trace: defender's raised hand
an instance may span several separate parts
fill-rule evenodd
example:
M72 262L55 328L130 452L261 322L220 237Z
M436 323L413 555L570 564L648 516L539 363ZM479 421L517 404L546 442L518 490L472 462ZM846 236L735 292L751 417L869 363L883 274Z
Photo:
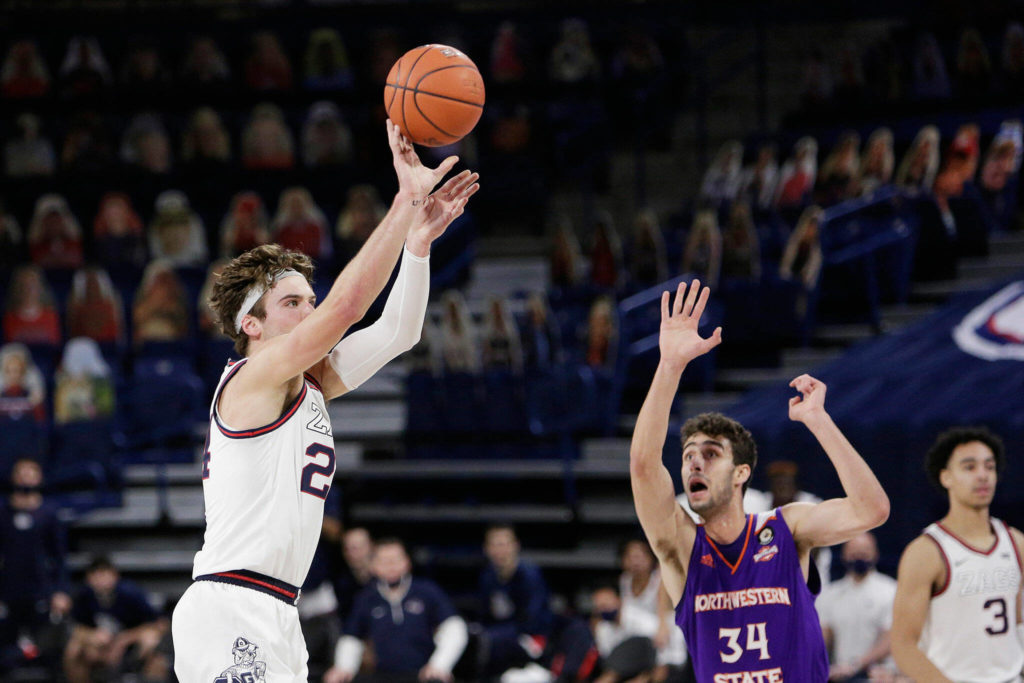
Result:
M458 161L458 156L451 156L447 158L434 170L423 166L412 144L400 133L398 128L389 118L386 122L389 144L392 151L394 164L399 183L399 191L406 193L415 201L422 201Z
M670 292L664 292L661 301L661 323L659 341L662 362L679 367L684 366L692 360L706 353L721 343L721 327L717 327L709 338L702 338L698 331L699 322L710 294L708 286L701 289L699 280L694 280L690 285L688 295L686 283L680 283L670 312Z
M789 402L789 418L794 421L807 423L808 420L825 414L824 401L827 388L825 384L809 375L804 374L792 380L789 385L797 390L801 394L791 398Z

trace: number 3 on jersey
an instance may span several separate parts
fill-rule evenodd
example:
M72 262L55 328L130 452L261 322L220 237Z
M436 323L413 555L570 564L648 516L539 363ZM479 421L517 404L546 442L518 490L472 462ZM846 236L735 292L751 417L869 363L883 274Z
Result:
M307 448L305 452L306 456L315 460L303 467L300 490L305 493L313 495L321 499L326 499L329 491L335 470L335 454L334 449L322 444L314 443ZM314 478L318 475L324 478L319 480L319 486L314 485ZM326 455L326 459L320 457Z
M766 622L747 624L746 651L756 650L760 651L759 660L771 659L768 650L768 642L766 634ZM739 641L742 632L742 628L719 628L719 639L726 639L726 645L728 652L720 651L721 658L724 663L736 663L742 655L744 649L740 646Z

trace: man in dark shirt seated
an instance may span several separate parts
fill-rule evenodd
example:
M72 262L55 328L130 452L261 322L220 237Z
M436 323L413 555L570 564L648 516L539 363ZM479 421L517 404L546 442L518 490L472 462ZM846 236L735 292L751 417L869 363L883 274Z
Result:
M372 565L375 582L365 588L356 598L335 656L335 666L324 676L324 683L349 683L360 669L365 641L372 642L376 658L376 670L365 679L377 683L413 683L417 681L438 681L453 683L452 670L465 649L467 638L466 623L457 614L449 598L433 581L411 576L411 563L403 543L396 538L378 539L374 549Z
M69 683L88 683L91 679L93 671L119 671L126 668L141 673L145 679L160 680L166 678L169 668L167 659L157 648L167 630L167 620L160 617L150 604L142 590L131 582L120 578L118 571L107 558L99 557L92 561L86 570L85 583L76 595L71 613L75 626L64 656L65 673Z

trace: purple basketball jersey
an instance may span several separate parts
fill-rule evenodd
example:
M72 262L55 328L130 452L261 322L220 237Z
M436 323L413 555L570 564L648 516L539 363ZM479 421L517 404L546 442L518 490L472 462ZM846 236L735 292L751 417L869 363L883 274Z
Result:
M813 595L804 579L791 533L778 508L773 511L748 516L741 553L735 565L731 565L706 533L703 525L698 526L682 598L676 609L676 622L683 631L698 681L704 683L821 683L828 681L828 660Z

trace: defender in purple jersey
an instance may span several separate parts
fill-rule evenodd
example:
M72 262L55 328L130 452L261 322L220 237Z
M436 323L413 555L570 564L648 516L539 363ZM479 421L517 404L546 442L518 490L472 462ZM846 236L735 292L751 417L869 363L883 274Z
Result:
M685 365L721 343L721 327L708 338L701 338L697 327L710 293L695 279L687 293L685 284L680 284L671 312L669 292L663 293L660 339L661 359L636 425L631 448L631 481L637 514L660 563L663 585L676 606L676 622L683 630L698 681L702 683L824 683L828 678L828 661L809 583L811 549L845 541L886 521L889 511L889 499L869 468L824 410L825 384L805 374L790 383L800 393L789 402L789 419L804 423L822 446L836 470L847 496L818 503L792 503L758 515L744 515L741 501L756 462L756 448L750 433L735 421L718 414L703 414L690 419L682 428L683 452L682 479L691 508L705 521L697 525L676 502L671 477L661 461L672 401Z

